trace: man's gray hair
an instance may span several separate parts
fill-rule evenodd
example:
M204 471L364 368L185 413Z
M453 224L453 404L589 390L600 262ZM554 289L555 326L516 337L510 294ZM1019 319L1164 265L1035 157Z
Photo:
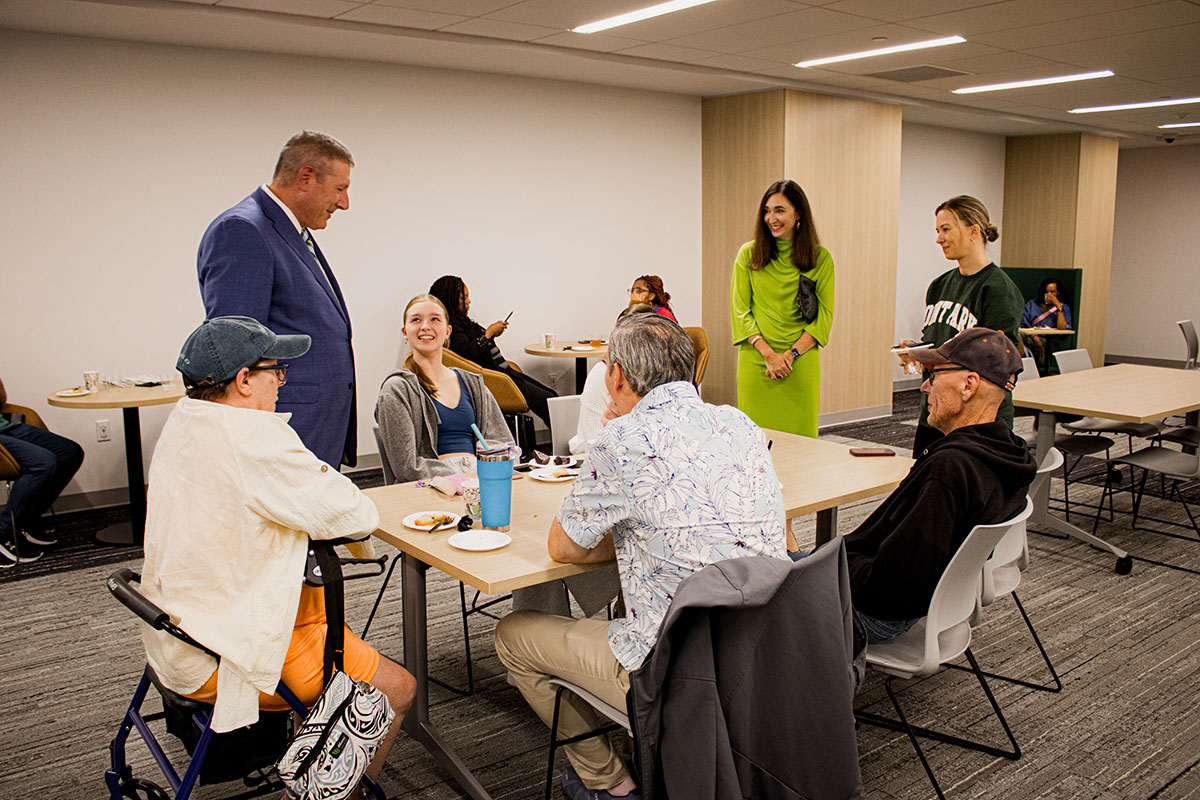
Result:
M341 161L353 167L354 163L353 158L348 149L339 141L333 137L323 133L312 131L303 131L291 137L281 152L275 168L273 181L281 186L291 186L299 170L307 164L315 168L317 181L322 181L329 170L332 161Z
M692 341L678 324L658 314L635 313L618 320L610 336L608 355L608 365L620 364L632 391L639 396L644 396L659 385L679 381L692 382L695 374L695 356Z

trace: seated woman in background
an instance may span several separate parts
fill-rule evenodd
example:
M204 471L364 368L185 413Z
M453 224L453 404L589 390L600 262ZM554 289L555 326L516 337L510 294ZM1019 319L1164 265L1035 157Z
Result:
M462 472L474 474L475 470L475 439L469 425L475 422L489 442L512 444L513 439L495 399L486 388L480 375L444 366L442 356L443 346L451 332L446 309L439 298L427 294L414 297L405 308L403 334L411 349L404 363L405 368L392 373L382 384L375 411L385 457L398 483Z
M636 279L629 292L630 297L629 306L644 304L650 305L655 312L677 323L678 322L669 304L671 295L664 290L664 286L660 277L653 275L643 275Z
M513 368L504 358L495 342L495 338L503 334L508 328L507 320L494 322L485 329L468 316L471 303L468 289L460 277L447 275L436 280L430 288L429 293L440 301L448 311L451 332L448 346L455 354L474 362L482 367L503 372L511 378L523 394L530 410L550 426L547 399L558 395L555 390Z
M1048 277L1041 282L1038 289L1037 296L1025 305L1021 322L1021 328L1046 327L1067 330L1072 330L1072 320L1070 308L1059 299L1059 280L1054 277ZM1026 334L1025 339L1040 360L1045 356L1045 343L1039 335Z
M568 441L568 450L572 455L584 457L606 423L614 417L609 412L611 400L605 381L606 366L603 360L592 367L587 376L580 398L579 416L575 435ZM627 306L618 316L618 320L628 315L636 313L655 313L654 306L642 303Z

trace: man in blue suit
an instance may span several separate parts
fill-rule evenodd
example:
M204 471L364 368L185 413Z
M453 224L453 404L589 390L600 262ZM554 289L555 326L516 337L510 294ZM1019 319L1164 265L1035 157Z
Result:
M291 137L280 154L271 184L262 186L212 222L201 240L198 256L198 277L207 318L233 315L252 317L280 335L303 334L311 338L312 346L305 356L290 361L289 381L280 388L277 410L291 413L290 423L308 449L332 466L356 464L356 387L349 315L338 283L310 231L324 229L334 211L348 209L352 155L337 139L321 133L305 131Z

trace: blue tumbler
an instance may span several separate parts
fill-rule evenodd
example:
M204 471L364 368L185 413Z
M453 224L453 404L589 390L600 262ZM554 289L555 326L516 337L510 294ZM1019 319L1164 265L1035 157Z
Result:
M480 487L480 499L482 507L482 527L487 528L507 530L510 524L513 473L514 449L506 447L478 451L477 471Z

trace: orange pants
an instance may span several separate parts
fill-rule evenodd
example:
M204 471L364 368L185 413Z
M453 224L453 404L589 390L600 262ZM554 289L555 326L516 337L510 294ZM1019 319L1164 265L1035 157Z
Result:
M294 629L281 674L281 681L307 706L311 706L322 692L324 648L327 631L323 588L305 584L302 588ZM346 627L344 631L344 667L347 674L355 680L372 681L378 669L381 655ZM217 675L216 670L199 690L185 696L211 705L216 699ZM260 693L259 705L262 710L279 711L291 708L279 694Z

